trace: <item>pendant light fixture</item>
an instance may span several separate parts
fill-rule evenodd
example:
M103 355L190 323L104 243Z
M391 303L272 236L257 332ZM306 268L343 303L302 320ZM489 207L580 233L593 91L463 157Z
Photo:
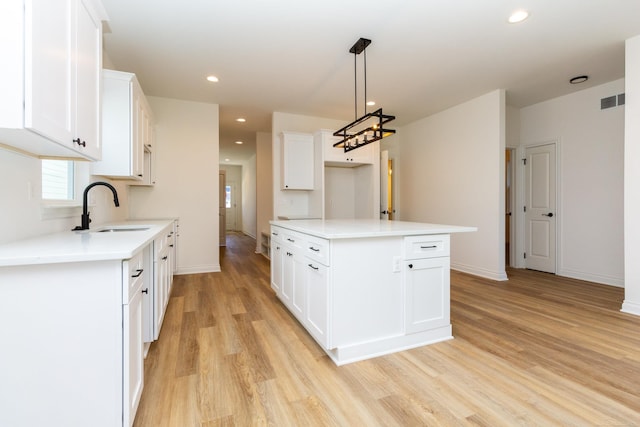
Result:
M385 124L395 119L395 116L382 114L382 107L371 113L367 113L367 92L366 69L366 48L372 41L361 37L351 48L349 52L354 54L354 81L355 94L354 98L355 104L355 120L332 134L342 139L332 145L335 147L344 148L344 152L351 151L395 133L395 130L383 128ZM357 94L357 56L364 51L364 115L358 119Z

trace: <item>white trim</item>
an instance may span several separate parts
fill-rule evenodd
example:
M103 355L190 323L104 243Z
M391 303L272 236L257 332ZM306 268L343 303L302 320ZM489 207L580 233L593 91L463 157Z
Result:
M206 264L208 265L203 265L184 268L179 268L175 275L199 274L202 273L221 272L220 264Z
M558 270L556 274L559 276L572 278L606 285L624 288L624 278L620 277L607 276L584 272L577 270L563 268Z
M472 266L462 264L454 263L450 263L450 269L466 273L496 281L507 281L508 279L506 271L493 271Z
M640 316L640 303L637 303L625 300L622 305L622 307L620 311L626 313Z

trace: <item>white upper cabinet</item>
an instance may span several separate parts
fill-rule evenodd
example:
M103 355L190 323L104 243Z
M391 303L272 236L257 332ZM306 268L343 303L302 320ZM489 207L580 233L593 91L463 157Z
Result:
M373 164L375 154L374 144L369 144L354 150L345 153L343 148L338 148L332 146L341 139L339 137L333 136L333 132L329 130L319 130L314 135L314 139L323 146L323 158L325 166L350 167L359 166L365 164Z
M96 11L103 8L90 0L70 0L62 1L40 0L4 2L0 8L0 54L4 60L0 71L0 138L0 143L35 155L78 158L95 160L101 157L100 128L100 81L102 50L102 29L101 18Z
M103 70L102 121L102 132L103 150L102 161L92 163L92 173L118 179L128 179L145 184L153 185L150 176L151 172L152 146L152 117L150 108L135 75L131 73L109 70Z
M314 145L313 136L309 134L290 132L283 132L281 135L281 190L314 190Z

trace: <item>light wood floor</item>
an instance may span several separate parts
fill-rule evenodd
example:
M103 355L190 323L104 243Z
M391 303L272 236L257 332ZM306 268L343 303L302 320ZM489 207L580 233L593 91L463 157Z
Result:
M255 241L245 236L232 235L221 257L222 273L177 276L159 340L153 344L145 363L145 388L136 419L135 427L182 426L374 426L505 426L524 425L547 426L640 426L640 318L619 312L623 296L622 289L521 270L509 270L509 282L495 282L459 273L451 272L453 340L337 368L277 299L269 286L269 265L266 259L254 253Z

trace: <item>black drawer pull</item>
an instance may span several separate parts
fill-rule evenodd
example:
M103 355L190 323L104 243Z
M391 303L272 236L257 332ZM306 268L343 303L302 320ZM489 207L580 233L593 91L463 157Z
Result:
M309 249L315 252L319 252L321 250L313 247L309 247Z
M162 256L162 260L167 260L168 256L164 256L163 258Z
M295 241L295 240L288 238L287 239L288 241L294 243Z
M140 292L144 293L142 294L148 294L148 288L146 288Z
M308 264L309 267L317 271L319 268L320 267L315 267L314 265L310 264Z
M410 268L413 268L413 264L408 264L409 269Z
M132 278L136 278L140 276L143 272L143 269L136 269L137 274L131 276Z
M437 245L431 245L429 246L422 246L419 248L424 249L433 249L437 248Z

